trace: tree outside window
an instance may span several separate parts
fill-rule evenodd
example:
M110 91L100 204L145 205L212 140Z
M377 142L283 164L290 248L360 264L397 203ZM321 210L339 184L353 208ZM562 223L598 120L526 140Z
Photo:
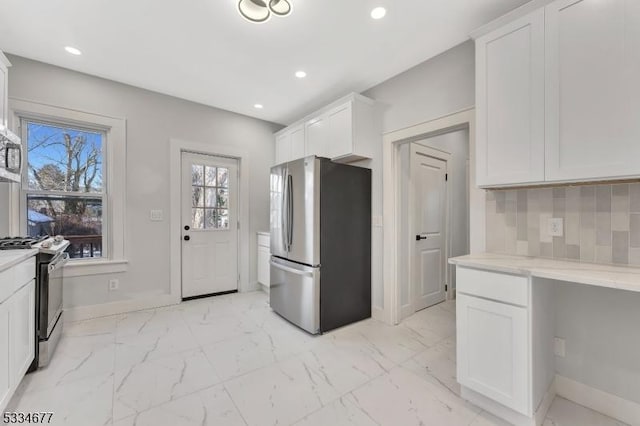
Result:
M68 251L72 258L103 257L103 210L105 206L105 194L103 179L105 133L99 130L83 129L57 124L26 120L22 123L26 133L27 167L25 171L26 217L29 236L62 234L72 243Z

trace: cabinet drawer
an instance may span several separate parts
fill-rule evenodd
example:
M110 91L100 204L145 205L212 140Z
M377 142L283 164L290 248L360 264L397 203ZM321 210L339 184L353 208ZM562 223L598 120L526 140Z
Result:
M36 274L35 257L32 257L0 273L0 303L4 302L9 297L21 287L35 278Z
M458 266L456 272L456 278L457 292L469 294L512 304L524 306L528 306L528 277L485 271Z
M258 246L261 246L265 247L270 248L270 236L266 235L258 234L257 240Z

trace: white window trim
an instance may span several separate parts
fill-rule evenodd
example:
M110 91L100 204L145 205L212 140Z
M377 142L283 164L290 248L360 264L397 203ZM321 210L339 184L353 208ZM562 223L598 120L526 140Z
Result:
M126 181L126 120L29 101L13 98L9 98L9 104L11 127L17 132L22 118L54 122L59 121L84 127L104 129L107 135L107 141L104 154L106 158L106 182L107 193L105 197L107 201L106 231L103 236L108 248L108 257L101 259L72 262L65 267L65 277L83 276L123 272L127 270L125 221ZM20 210L22 203L19 190L13 190L12 194L11 207L11 231L15 234L24 234L26 230L22 224Z

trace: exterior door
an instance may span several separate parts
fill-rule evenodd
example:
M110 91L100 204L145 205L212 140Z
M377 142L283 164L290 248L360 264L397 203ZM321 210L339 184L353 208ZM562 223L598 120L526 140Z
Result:
M410 226L412 239L410 294L414 312L445 300L446 261L447 194L446 176L447 170L447 162L429 155L432 151L417 144L411 144L411 212L412 217Z
M239 277L238 272L238 162L233 159L190 153L182 153L182 162L182 297L187 298L237 290Z

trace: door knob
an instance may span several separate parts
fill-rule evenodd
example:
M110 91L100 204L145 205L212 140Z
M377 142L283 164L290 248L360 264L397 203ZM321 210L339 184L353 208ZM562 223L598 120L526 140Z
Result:
M185 224L184 229L186 231L190 230L190 228L187 224L186 226Z
M190 236L189 235L185 235L184 238L185 241L189 241L190 240Z
M427 239L427 236L422 236L418 234L417 236L416 234L416 241L420 241L421 240Z

